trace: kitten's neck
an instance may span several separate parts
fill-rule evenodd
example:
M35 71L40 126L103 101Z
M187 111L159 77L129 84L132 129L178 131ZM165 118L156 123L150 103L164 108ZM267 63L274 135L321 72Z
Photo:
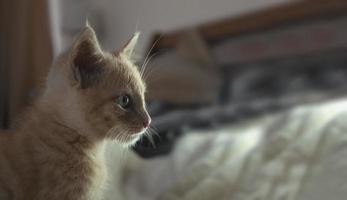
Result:
M28 114L28 118L26 122L22 128L22 131L29 130L34 130L30 132L48 143L65 143L63 145L67 147L73 148L81 152L88 151L88 152L99 151L100 147L103 147L105 142L101 139L92 138L88 138L81 130L77 130L67 125L62 119L58 112L51 110L39 105L35 105L32 109Z

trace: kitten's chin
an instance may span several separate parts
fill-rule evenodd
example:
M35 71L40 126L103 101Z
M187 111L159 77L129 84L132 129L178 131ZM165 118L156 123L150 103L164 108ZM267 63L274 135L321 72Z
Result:
M119 140L120 139L116 139L116 142L120 144L125 147L131 147L135 145L137 141L139 141L142 136L143 136L146 131L146 129L143 130L137 133L127 134L127 136L124 136L123 139Z
M122 146L126 148L127 148L131 147L135 145L137 141L140 141L138 140L142 137L140 136L135 136L137 137L133 137L126 139L128 140L123 140L121 141L116 139L116 142Z

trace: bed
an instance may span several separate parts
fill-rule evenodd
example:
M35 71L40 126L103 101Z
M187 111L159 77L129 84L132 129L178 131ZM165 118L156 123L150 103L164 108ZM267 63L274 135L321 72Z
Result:
M122 158L122 163L132 163L118 171L123 176L119 180L119 191L125 199L142 200L160 199L164 200L185 199L189 200L196 199L208 200L223 199L240 199L245 200L262 199L266 200L273 199L313 200L324 199L345 199L347 192L347 163L346 159L347 151L347 100L341 99L328 102L298 106L288 111L269 115L234 125L224 126L217 129L203 130L192 130L178 141L170 155L147 160L143 160L132 154ZM110 200L117 195L110 193ZM120 158L116 156L117 164Z

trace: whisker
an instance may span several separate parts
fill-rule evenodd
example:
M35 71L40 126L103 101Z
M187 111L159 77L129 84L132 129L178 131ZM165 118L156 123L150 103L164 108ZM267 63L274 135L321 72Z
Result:
M149 133L150 129L147 129L147 131L145 133L146 138L148 139L153 148L156 148L156 145L152 136L153 135Z
M155 46L159 41L162 37L162 35L160 35L152 45L150 49L148 51L145 57L144 62L141 67L140 72L142 73L140 73L142 77L143 72L144 74L145 69L144 69L146 65L147 60L149 57L149 56L154 48Z
M145 81L146 77L145 79L148 70L146 70L151 68L148 68L148 65L149 63L152 59L153 58L160 52L155 52L157 53L152 54L146 61L143 65L144 65L143 70L141 73L141 76ZM153 70L153 67L152 68Z
M139 138L139 142L142 143L143 143L143 138L145 137L142 136Z
M155 46L159 41L162 37L162 35L160 35L152 45L150 49L148 51L145 57L143 65L141 67L141 71L144 71L142 70L143 68L143 67L152 51Z
M144 67L141 69L144 69L140 72L144 73L147 66L151 59L160 53L159 51L157 52L156 52L151 55L144 61L142 66Z
M154 127L149 127L151 130L154 136L155 136L160 140L158 141L162 142L162 140L161 136L158 132Z
M106 137L109 138L113 139L112 136L113 134L112 133L116 132L117 127L113 127L106 133Z
M143 76L143 80L146 82L147 82L149 77L152 77L150 76L160 68L156 67L152 66L154 67L146 68L148 69Z

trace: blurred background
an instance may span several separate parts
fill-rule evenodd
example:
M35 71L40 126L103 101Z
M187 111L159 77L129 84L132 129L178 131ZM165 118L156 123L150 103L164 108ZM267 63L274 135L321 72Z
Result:
M35 98L44 80L52 60L69 46L75 36L88 19L94 28L104 49L112 51L119 49L137 29L142 32L137 51L139 65L147 63L146 80L149 89L148 94L149 110L153 119L153 131L158 134L152 142L145 139L134 148L142 157L151 157L169 153L176 139L190 129L212 129L223 124L234 124L269 113L282 111L296 105L312 103L345 96L347 92L347 36L347 2L343 0L227 0L148 0L144 1L130 0L37 0L33 1L17 0L8 1L2 0L0 4L1 13L0 54L0 120L2 128L10 128L14 118Z

